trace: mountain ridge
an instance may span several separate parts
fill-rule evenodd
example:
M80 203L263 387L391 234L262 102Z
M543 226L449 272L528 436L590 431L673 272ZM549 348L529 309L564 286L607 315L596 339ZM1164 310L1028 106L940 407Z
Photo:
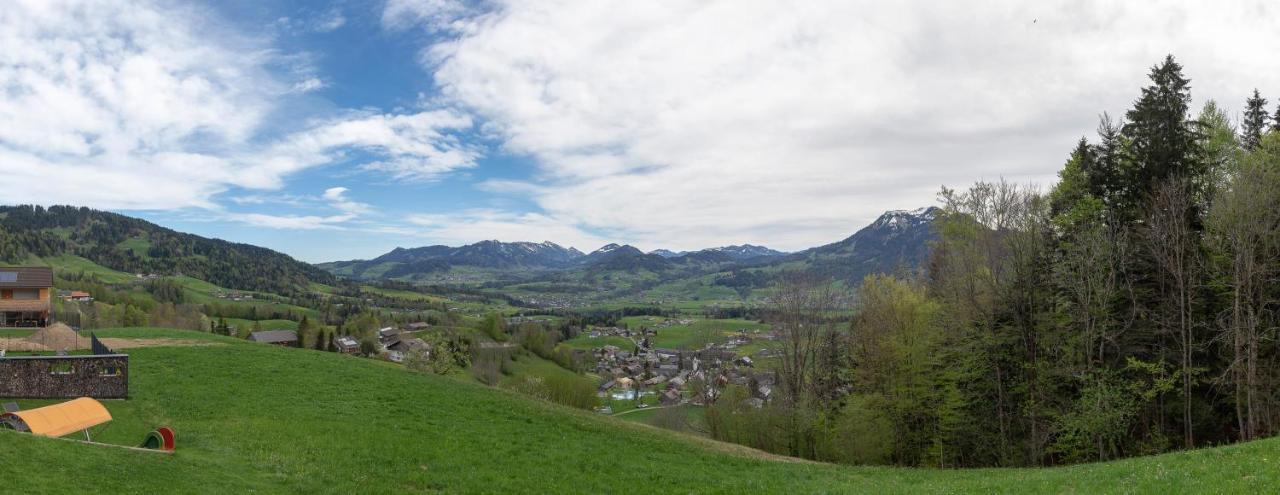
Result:
M565 248L548 240L541 243L486 241L455 247L439 245L414 248L397 248L374 259L331 262L316 265L338 275L363 279L395 278L415 280L447 273L456 268L561 273L580 271L597 274L612 271L635 273L643 272L666 273L668 278L746 269L774 267L798 263L813 271L844 280L855 281L870 272L891 270L900 264L917 266L925 260L932 234L929 226L940 210L934 206L912 210L888 210L872 222L842 240L792 253L787 253L758 245L746 244L677 252L665 249L657 249L646 252L628 244L610 243L585 254L574 248Z

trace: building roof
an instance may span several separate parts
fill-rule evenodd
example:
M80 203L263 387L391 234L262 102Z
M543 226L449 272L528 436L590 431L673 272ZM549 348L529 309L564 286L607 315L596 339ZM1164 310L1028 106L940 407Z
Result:
M0 267L0 288L45 288L52 287L53 274L51 267Z
M389 349L404 351L408 351L416 348L425 349L429 346L422 339L416 338L407 338L405 339L400 339L388 346Z
M349 336L338 335L340 336L335 336L334 341L336 345L342 346L359 347L359 342L355 339Z
M263 343L273 343L296 342L298 339L296 332L289 330L274 330L268 331L253 332L250 336L248 340Z
M50 437L59 437L74 432L87 429L112 420L111 415L102 404L91 398L79 398L71 401L30 410L11 413L6 413L6 416L15 416L21 420L32 434Z

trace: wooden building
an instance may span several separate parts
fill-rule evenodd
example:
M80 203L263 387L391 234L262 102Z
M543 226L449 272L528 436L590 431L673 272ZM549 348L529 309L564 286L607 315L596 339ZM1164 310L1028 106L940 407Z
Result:
M273 330L269 331L252 332L248 339L250 341L286 347L297 347L299 338L296 332L289 330Z
M0 267L0 327L42 327L48 325L51 308L51 295L53 283L52 269L48 267Z

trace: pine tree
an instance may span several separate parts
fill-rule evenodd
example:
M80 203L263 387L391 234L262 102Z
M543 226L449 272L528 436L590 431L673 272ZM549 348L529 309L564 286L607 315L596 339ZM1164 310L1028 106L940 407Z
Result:
M311 323L305 314L299 322L297 329L298 340L296 345L300 348L304 347L304 342L306 337L311 331ZM317 336L317 341L320 339Z
M1091 194L1100 199L1109 206L1114 206L1117 200L1125 196L1126 188L1123 155L1126 151L1122 134L1123 122L1117 122L1104 112L1101 117L1097 131L1099 142L1093 149L1093 167L1089 170L1088 178Z
M1122 134L1130 140L1130 158L1134 164L1129 174L1129 180L1142 186L1140 191L1131 192L1126 202L1129 208L1138 207L1154 186L1175 177L1186 179L1193 186L1199 186L1204 172L1198 144L1200 133L1193 120L1188 117L1191 98L1189 81L1182 73L1182 68L1170 54L1162 63L1152 68L1150 75L1152 85L1142 89L1142 94L1125 116L1128 123L1123 127Z
M1266 130L1268 116L1265 109L1267 100L1260 96L1259 91L1255 88L1253 92L1253 96L1247 99L1242 128L1242 143L1245 149L1251 151L1257 148L1261 143L1262 134Z
M1280 104L1278 104L1275 112L1272 118L1271 132L1275 132L1280 133Z

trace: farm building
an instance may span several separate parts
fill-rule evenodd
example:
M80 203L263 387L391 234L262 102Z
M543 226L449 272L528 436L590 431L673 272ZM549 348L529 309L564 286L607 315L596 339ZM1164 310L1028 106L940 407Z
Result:
M0 267L0 327L42 327L47 325L51 308L52 269L48 267Z
M354 354L360 352L360 345L358 341L352 337L349 336L335 335L333 341L334 346L338 352L348 354Z
M94 300L90 293L83 291L67 291L64 293L60 291L60 296L64 301L73 302L89 302Z
M277 345L287 347L296 347L298 342L298 336L296 332L289 330L273 330L269 331L252 332L248 340L255 342Z

